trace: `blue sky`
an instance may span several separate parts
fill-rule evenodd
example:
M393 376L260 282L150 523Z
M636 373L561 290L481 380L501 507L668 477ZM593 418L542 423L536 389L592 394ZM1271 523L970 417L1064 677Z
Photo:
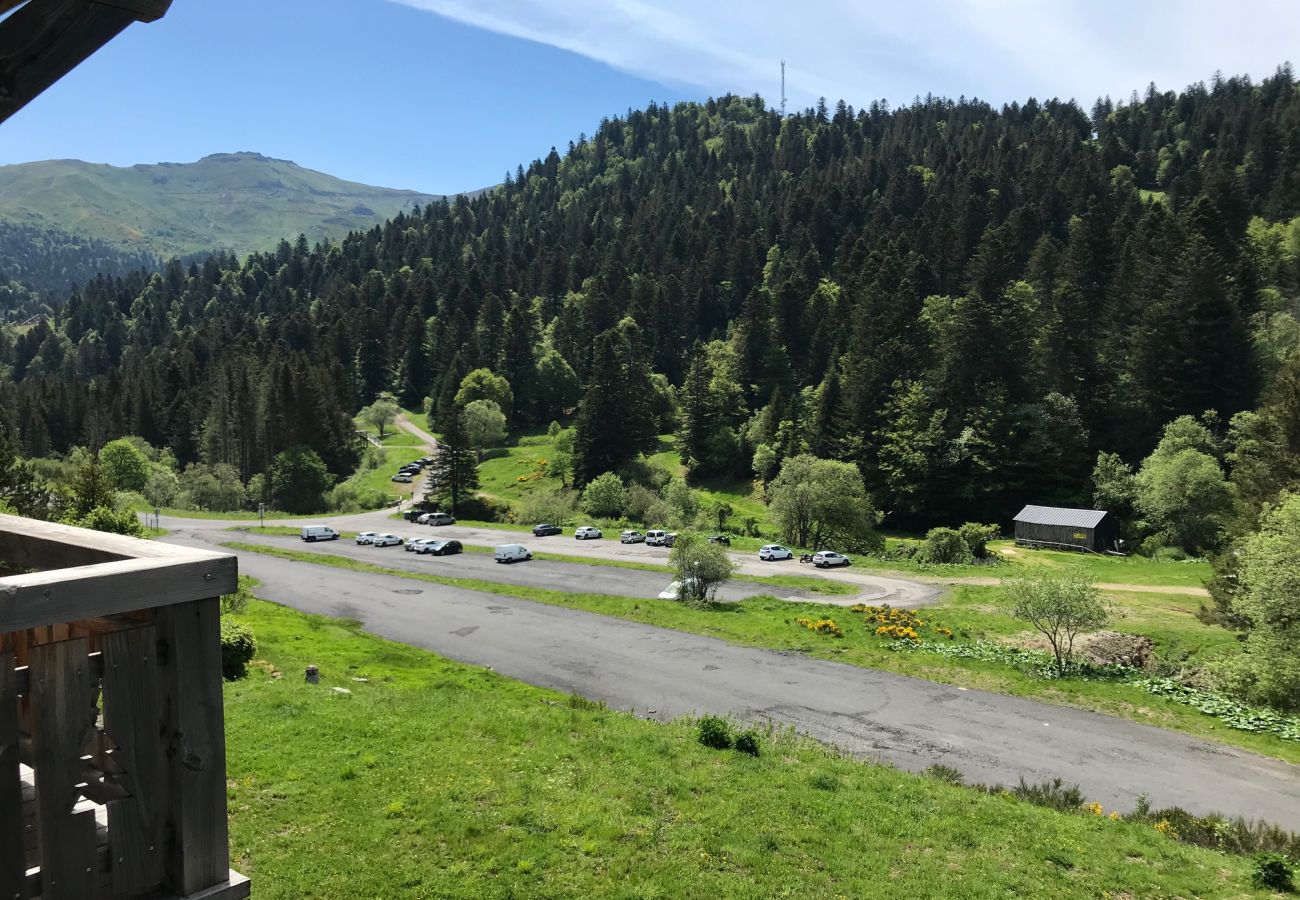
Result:
M215 0L176 0L164 20L132 27L0 128L0 164L67 156L122 165L138 162L189 161L213 152L254 150L354 180L444 194L497 183L505 171L594 130L601 119L656 100L670 102L732 92L779 98L779 59L786 58L791 106L810 105L820 95L861 106L881 97L897 105L923 94L979 96L997 103L1034 97L1076 97L1087 107L1101 93L1120 99L1154 81L1164 90L1209 78L1215 70L1265 77L1287 58L1300 27L1300 3L1248 0L1229 7L1209 0L873 0L745 0Z

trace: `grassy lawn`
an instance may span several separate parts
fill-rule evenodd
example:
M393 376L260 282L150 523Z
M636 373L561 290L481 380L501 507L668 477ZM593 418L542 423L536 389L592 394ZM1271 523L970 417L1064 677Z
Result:
M876 636L864 617L842 607L796 604L764 596L700 611L674 602L524 587L427 573L414 573L341 557L242 543L228 543L230 548L316 564L414 579L568 607L715 637L732 643L807 654L844 663L1097 711L1226 743L1300 764L1300 745L1273 736L1233 730L1187 706L1123 683L1072 678L1045 681L1002 663L891 651L889 639ZM1230 633L1201 624L1190 611L1198 600L1174 595L1141 595L1131 608L1126 603L1132 595L1115 595L1118 630L1150 636L1161 650L1178 654L1196 646L1202 654L1230 645ZM959 640L996 639L1026 632L1026 624L1009 616L1002 588L962 585L952 588L938 604L923 611L926 618L952 628ZM845 635L837 639L815 634L798 625L794 619L824 617L840 623Z
M535 429L512 435L514 440L509 446L491 451L490 458L483 460L479 467L480 493L496 500L515 504L537 489L557 489L561 487L560 477L547 474L547 462L555 458L554 442L544 429Z
M358 420L353 421L358 431L364 431L379 441L382 446L367 445L361 464L345 483L366 491L378 492L389 498L390 503L395 503L399 495L406 501L411 498L418 483L418 479L409 484L392 482L391 478L401 466L426 454L422 441L416 436L392 426L387 429L382 439L372 430L367 428Z
M254 601L242 617L257 633L261 657L247 678L225 687L232 864L253 878L258 898L455 897L762 897L1251 896L1247 860L1175 843L1148 826L1046 810L1003 795L989 795L845 758L788 734L768 736L759 758L701 747L689 722L655 724L363 634L349 624ZM307 663L321 667L322 685L305 686L299 674Z

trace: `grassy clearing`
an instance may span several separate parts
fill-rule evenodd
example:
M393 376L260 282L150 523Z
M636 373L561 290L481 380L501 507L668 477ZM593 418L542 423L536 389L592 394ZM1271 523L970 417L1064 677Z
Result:
M419 477L409 484L392 482L391 478L401 466L425 454L423 442L417 437L394 426L387 429L382 439L372 430L367 428L358 420L354 420L355 428L380 442L380 446L367 445L360 466L344 483L363 491L380 493L395 503L399 496L404 500L410 500L420 481Z
M769 737L759 758L702 748L688 722L657 725L360 633L355 626L254 601L243 617L259 636L261 662L246 680L225 687L232 863L255 880L258 898L451 897L548 897L815 896L975 898L1017 896L1250 896L1248 861L1175 843L1149 827L1050 810L850 760L789 735ZM322 685L306 687L298 675L307 663L321 666Z
M515 505L537 490L554 490L561 487L559 476L549 475L547 463L555 457L554 441L548 436L545 429L535 429L518 433L508 447L491 450L489 457L481 462L479 468L480 492L492 499Z
M876 636L863 617L842 607L791 603L764 596L699 611L674 602L532 588L394 569L351 559L254 544L230 543L226 547L303 562L425 581L578 609L721 639L732 643L807 654L848 664L1098 711L1226 743L1300 764L1300 746L1272 736L1232 730L1194 709L1123 683L1077 679L1043 680L1000 663L892 651L889 640ZM997 639L1025 633L1026 624L1010 616L1002 588L961 585L953 589L936 605L925 610L926 617L951 627L960 640ZM1221 644L1223 631L1201 624L1187 609L1197 598L1183 598L1176 613L1163 609L1161 603L1176 595L1144 595L1131 612L1123 603L1129 595L1116 595L1118 619L1115 626L1127 632L1150 635L1162 652L1171 646L1178 653L1199 643L1208 651ZM845 634L839 639L814 634L794 622L798 618L831 618L843 627Z

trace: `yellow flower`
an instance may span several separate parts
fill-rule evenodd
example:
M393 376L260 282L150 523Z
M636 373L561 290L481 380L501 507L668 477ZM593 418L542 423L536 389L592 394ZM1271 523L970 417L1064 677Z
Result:
M1084 806L1085 810L1095 816L1101 816L1103 813L1103 806L1098 802L1092 802Z

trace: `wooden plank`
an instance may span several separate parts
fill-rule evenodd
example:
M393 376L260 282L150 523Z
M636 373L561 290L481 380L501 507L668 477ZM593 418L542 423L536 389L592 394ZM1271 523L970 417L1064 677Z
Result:
M116 780L130 793L128 798L107 804L113 892L118 896L136 896L161 884L164 869L163 836L166 778L165 759L161 742L162 712L159 695L155 628L147 626L104 635L103 699L104 731L118 745L112 760L123 772Z
M0 631L9 632L92 617L118 614L139 609L161 607L234 592L237 588L237 560L233 555L206 553L186 560L164 559L135 559L0 578Z
M30 669L25 666L17 666L14 674L18 695L25 696L30 692ZM100 679L103 673L103 659L101 653L88 653L87 662L92 683Z
M83 638L31 648L31 718L42 893L42 900L92 900L99 895L95 873L96 845L96 823L93 811L73 813L79 794L76 787L83 769L82 752L94 727L96 712L87 662L87 643Z
M6 899L24 896L26 865L24 842L23 794L19 775L18 720L18 695L14 652L0 652L0 898Z
M48 569L87 565L124 559L147 558L190 559L214 554L200 550L72 526L4 514L0 514L0 557L9 565L24 569Z
M161 700L165 716L164 729L168 773L166 887L183 897L225 882L229 873L223 700L220 652L219 599L212 598L170 606L157 610Z
M166 14L173 0L96 0L96 2L106 5L123 9L132 12L137 21L152 22Z
M85 0L31 0L0 23L0 122L7 118L83 61L135 20L134 13Z

